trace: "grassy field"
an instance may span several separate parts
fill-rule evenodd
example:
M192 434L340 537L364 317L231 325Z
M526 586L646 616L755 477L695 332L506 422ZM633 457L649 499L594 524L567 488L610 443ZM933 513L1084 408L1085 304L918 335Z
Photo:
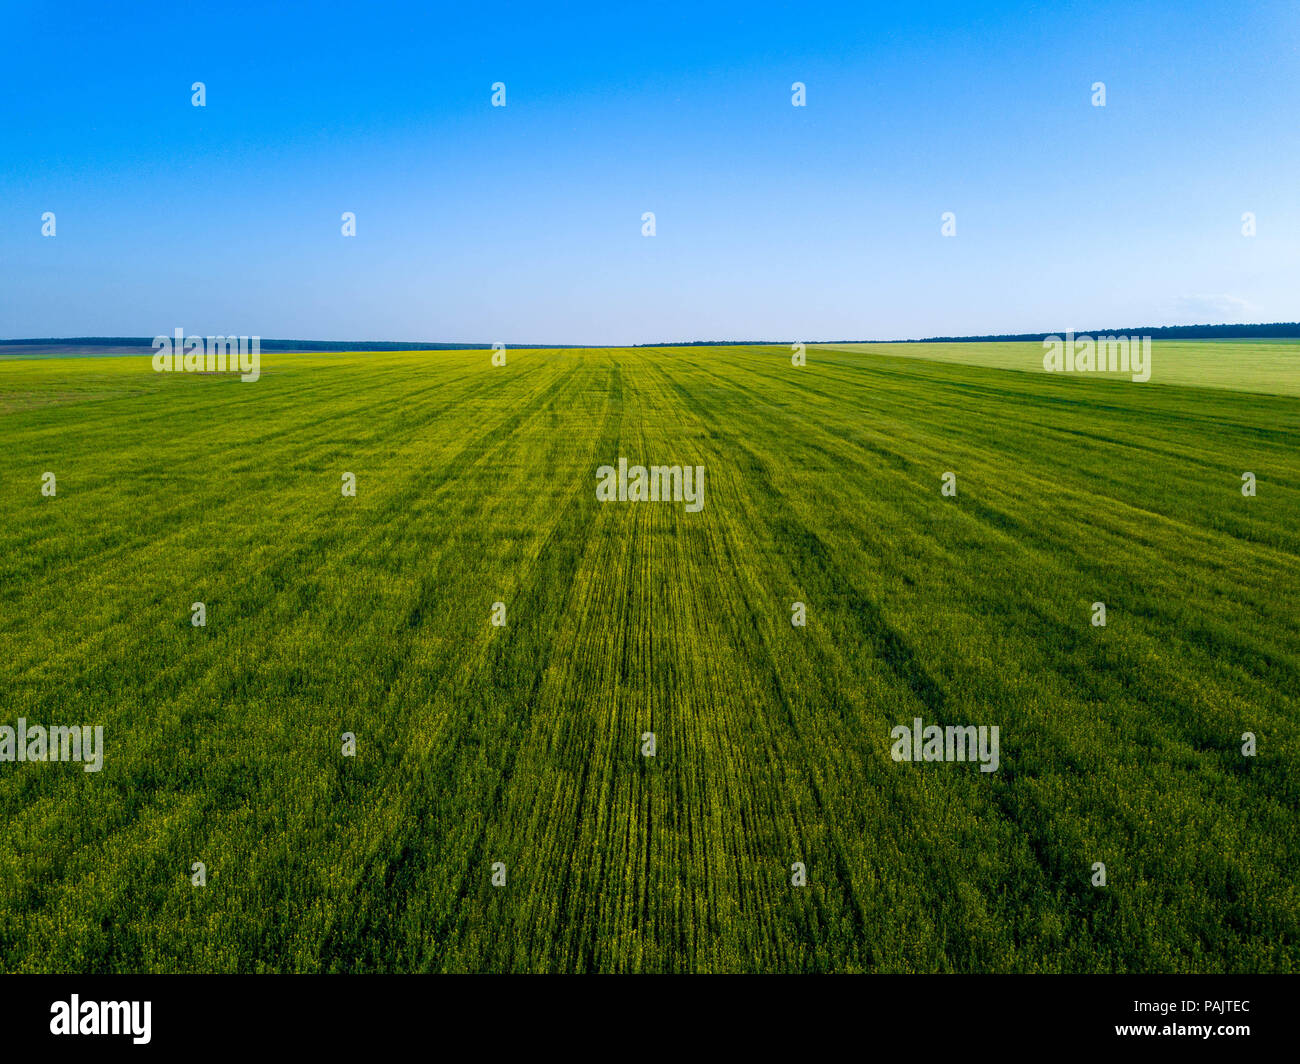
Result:
M1226 341L1163 341L1155 343L1149 382L1300 396L1300 340L1230 340ZM814 346L829 350L926 359L1043 374L1044 346L1040 343L1000 342L956 342L952 343L875 343ZM1132 379L1132 374L1106 372L1116 380Z
M263 356L260 381L152 372L146 357L0 361L0 723L104 725L103 771L68 763L0 763L0 971L803 971L1300 971L1300 398L1026 373L869 351L810 350L801 369L779 347L510 352L504 368L483 352ZM705 506L597 502L596 469L619 460L706 467ZM1000 727L1000 767L893 761L890 730L914 720ZM1284 361L1265 391L1296 391ZM1258 497L1242 497L1244 471L1257 474ZM956 473L957 497L940 494L943 473ZM342 733L356 734L356 757L341 756ZM807 626L792 626L792 602L806 604Z

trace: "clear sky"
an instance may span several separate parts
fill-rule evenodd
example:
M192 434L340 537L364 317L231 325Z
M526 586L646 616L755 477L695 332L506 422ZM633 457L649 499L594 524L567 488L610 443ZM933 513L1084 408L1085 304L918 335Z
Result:
M1300 3L987 3L983 4L547 3L44 3L0 1L0 337L236 333L269 338L615 344L692 339L864 339L1300 318ZM342 212L356 212L357 236L341 236ZM206 83L206 107L191 106L193 82ZM793 82L806 83L806 107L791 106ZM644 211L656 213L656 236L641 236ZM1106 83L1106 107L1092 106L1093 82ZM506 107L490 106L496 81L506 83ZM943 212L956 214L956 236L941 236ZM1242 214L1255 213L1257 236L1242 236ZM41 236L45 211L56 213L56 236Z

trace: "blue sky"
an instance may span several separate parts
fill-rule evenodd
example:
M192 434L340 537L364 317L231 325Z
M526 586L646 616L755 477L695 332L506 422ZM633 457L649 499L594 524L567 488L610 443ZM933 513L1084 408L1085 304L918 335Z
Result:
M318 3L50 4L2 3L6 56L0 67L0 337L234 332L271 338L613 344L693 339L863 339L1204 322L1300 320L1300 4L1149 3L872 5L867 3L580 5ZM807 84L807 107L791 107L792 82ZM206 83L207 107L191 107L192 82ZM357 236L340 235L342 212L356 212ZM1106 82L1107 107L1092 107L1092 82ZM506 83L506 108L489 105L495 81ZM44 211L56 212L56 236L40 235ZM656 236L641 236L643 211L656 213ZM956 236L940 235L943 212L956 214ZM1241 236L1245 211L1257 216L1257 236Z

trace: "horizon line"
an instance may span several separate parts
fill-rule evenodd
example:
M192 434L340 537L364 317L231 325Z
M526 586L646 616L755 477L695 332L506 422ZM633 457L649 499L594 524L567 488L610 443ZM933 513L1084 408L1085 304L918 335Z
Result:
M1263 323L1168 325L1118 329L1066 330L936 336L903 339L745 340L721 339L647 342L630 344L534 343L503 344L508 349L529 349L634 348L712 346L787 346L797 342L809 345L922 343L1035 342L1072 333L1077 336L1151 334L1152 339L1166 338L1207 339L1215 338L1300 339L1300 322L1271 322ZM259 343L287 353L292 350L370 350L374 351L463 350L493 349L494 343L484 342L288 339L259 339ZM95 347L136 347L152 351L155 339L143 336L79 336L75 337L50 337L0 338L0 345L55 345Z

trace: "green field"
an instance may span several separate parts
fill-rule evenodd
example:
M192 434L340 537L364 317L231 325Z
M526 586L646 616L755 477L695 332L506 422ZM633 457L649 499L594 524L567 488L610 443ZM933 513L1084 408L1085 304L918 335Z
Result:
M1016 372L921 357L813 348L797 369L784 348L511 351L503 368L483 352L263 355L260 380L152 372L147 357L0 361L0 723L104 725L103 771L71 763L0 763L0 971L1300 971L1300 397L1295 346L1222 344L1274 367L1241 391L1150 383ZM890 730L919 716L927 724L998 726L1001 766L893 761ZM597 502L596 469L619 461L705 466L705 504ZM957 497L940 494L943 473L956 473ZM342 733L356 734L356 757L341 756ZM792 602L806 604L807 626L792 626Z
M1247 341L1243 340L1211 341L1156 341L1149 382L1300 396L1300 340ZM829 350L926 359L1043 374L1043 343L999 342L954 342L950 343L873 343L815 346ZM1132 375L1120 373L1114 379L1132 381Z

